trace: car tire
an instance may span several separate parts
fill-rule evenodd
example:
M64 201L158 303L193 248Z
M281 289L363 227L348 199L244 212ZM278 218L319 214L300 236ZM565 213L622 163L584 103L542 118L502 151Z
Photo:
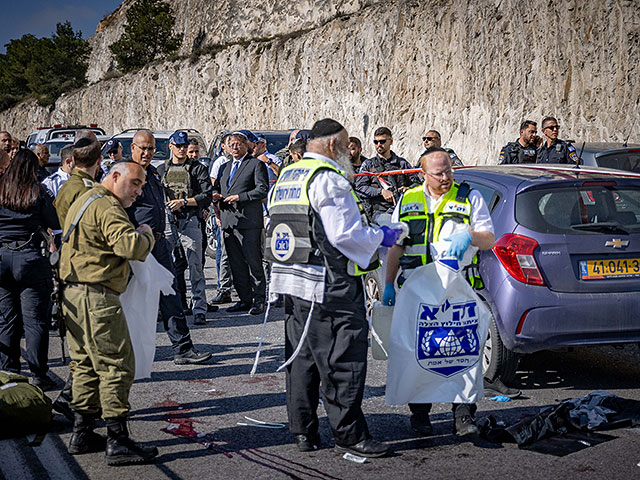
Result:
M511 351L505 347L501 339L495 320L492 315L488 336L486 341L482 359L483 365L483 376L489 380L492 381L498 378L505 384L511 383L515 377L520 357L517 353Z
M374 271L372 272L368 272L365 276L364 282L366 306L367 310L367 318L371 318L374 302L382 300L382 295L383 289L382 289L378 273L378 271Z
M205 252L211 259L216 260L217 241L213 224L215 218L211 213L207 219L205 225L206 238L207 242L205 246Z

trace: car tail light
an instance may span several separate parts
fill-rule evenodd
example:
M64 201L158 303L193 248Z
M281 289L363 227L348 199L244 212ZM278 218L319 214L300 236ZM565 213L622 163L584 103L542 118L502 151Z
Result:
M53 125L53 128L62 128L63 125L61 124L57 124Z
M98 127L98 124L97 123L93 123L88 125L90 126L88 127L94 128Z
M513 234L504 234L494 245L493 250L499 261L511 276L517 280L526 284L544 286L545 282L543 278L533 255L534 250L538 247L537 241L529 237Z

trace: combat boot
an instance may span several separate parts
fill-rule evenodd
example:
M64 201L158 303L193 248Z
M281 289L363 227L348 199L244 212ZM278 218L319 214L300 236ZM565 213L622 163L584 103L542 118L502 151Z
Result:
M70 373L69 376L63 388L60 393L56 399L53 403L53 409L59 413L65 416L68 420L72 422L75 420L74 413L71 407L73 378Z
M73 433L69 442L68 451L71 455L76 455L100 451L104 450L106 442L104 437L94 432L95 424L95 416L93 415L74 412L74 420Z
M107 465L113 466L135 464L148 462L152 460L158 455L158 451L156 447L143 446L136 443L130 438L125 418L106 419L107 429L107 444L105 454L105 458Z

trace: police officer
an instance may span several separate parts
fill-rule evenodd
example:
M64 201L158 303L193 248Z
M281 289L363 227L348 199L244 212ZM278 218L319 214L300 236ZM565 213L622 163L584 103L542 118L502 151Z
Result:
M49 327L48 314L52 289L52 274L48 259L42 254L43 242L42 230L47 228L58 229L59 225L52 203L52 195L37 181L38 157L31 150L20 150L0 178L0 369L20 373L20 341L24 329L26 343L25 360L34 376L32 383L46 390L57 386L47 375Z
M113 165L104 181L81 195L68 211L64 231L71 231L68 241L63 243L61 252L60 275L65 284L63 295L63 312L67 328L70 356L75 362L73 389L74 426L68 449L71 454L87 453L104 447L104 439L93 431L97 414L101 409L107 428L106 464L117 465L149 461L159 453L155 447L144 447L129 439L126 420L130 410L129 393L134 377L134 356L126 322L118 296L125 291L130 272L128 260L143 261L154 247L154 236L149 225L141 225L135 230L125 211L141 192L145 179L144 170L135 162L121 162Z
M516 141L508 143L501 151L498 160L498 164L517 164L536 163L537 157L537 148L541 140L537 135L537 123L530 120L525 120L520 126L520 136Z
M158 171L168 199L167 205L177 220L177 228L179 239L186 252L189 269L193 304L192 308L195 324L204 325L207 311L205 275L203 271L202 256L203 242L200 224L202 220L202 211L211 205L213 188L206 167L197 161L187 157L187 149L189 145L189 139L187 133L182 131L176 131L170 137L169 144L172 154L172 158L159 167Z
M542 130L546 138L544 144L539 147L537 153L537 163L550 163L573 164L579 164L579 160L574 146L569 143L558 138L560 126L555 118L549 116L542 119Z
M447 253L461 259L471 244L482 250L489 250L494 244L493 225L486 205L482 197L478 192L454 183L454 176L449 153L438 147L429 150L421 156L420 162L425 180L424 184L406 191L392 215L392 222L404 221L410 224L409 235L401 245L394 245L387 254L386 281L382 304L391 305L395 304L395 293L394 284L399 267L409 270L433 261L428 243L440 240L449 240L451 244ZM478 434L473 416L476 409L475 404L453 404L454 418L454 433L461 435ZM426 436L433 434L429 416L432 404L408 404L412 414L410 420L412 428L416 433ZM449 238L440 239L439 234L448 221L461 221L469 225L469 230L454 234ZM451 204L462 207L456 209L456 217L448 216L444 213ZM402 209L410 203L412 208ZM433 227L427 223L434 221Z
M165 204L165 196L158 172L150 163L153 158L155 150L155 140L151 132L147 130L140 130L134 135L131 148L132 160L141 166L145 171L146 181L142 189L142 193L127 210L130 219L135 226L143 224L149 225L153 231L156 242L152 254L157 261L173 274L175 272L171 254L172 250L170 243L165 236L166 223ZM211 353L200 353L194 348L184 314L182 303L177 293L172 295L160 295L160 314L174 351L174 363L178 365L203 363L211 358ZM174 274L173 289L177 292L177 281Z
M323 402L338 449L367 457L384 456L388 451L387 446L371 438L361 406L366 374L368 324L365 318L363 284L360 275L378 266L376 252L381 243L388 247L397 241L399 231L386 228L375 229L367 225L350 183L344 176L344 170L352 174L348 148L349 140L346 130L335 120L325 119L314 123L304 158L282 170L271 196L270 210L271 219L267 236L267 254L274 263L271 286L278 293L287 295L286 303L292 302L293 315L287 318L285 352L289 359L295 347L301 342L300 352L287 367L286 390L290 429L300 451L312 451L320 445L317 414L319 386L322 386ZM305 341L302 334L306 323L308 330ZM317 292L319 296L308 295L303 292Z
M441 136L439 132L433 129L426 132L425 136L422 136L423 144L426 150L439 147L444 149L450 156L451 162L454 167L464 166L463 162L456 154L453 149L444 147L441 146Z
M123 147L121 143L118 139L110 138L104 145L102 149L102 156L108 158L101 160L101 170L103 175L107 174L110 167L113 163L123 160Z

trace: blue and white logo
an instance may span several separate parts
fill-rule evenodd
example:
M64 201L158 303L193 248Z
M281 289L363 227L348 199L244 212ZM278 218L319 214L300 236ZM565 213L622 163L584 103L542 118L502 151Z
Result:
M468 369L473 366L479 361L478 312L478 304L474 301L452 304L447 300L441 305L434 305L420 304L417 316L417 332L416 357L419 365L426 370L447 377Z
M295 248L295 238L291 229L287 224L281 223L274 228L271 239L271 250L275 258L276 258L283 262L288 260L293 255Z

